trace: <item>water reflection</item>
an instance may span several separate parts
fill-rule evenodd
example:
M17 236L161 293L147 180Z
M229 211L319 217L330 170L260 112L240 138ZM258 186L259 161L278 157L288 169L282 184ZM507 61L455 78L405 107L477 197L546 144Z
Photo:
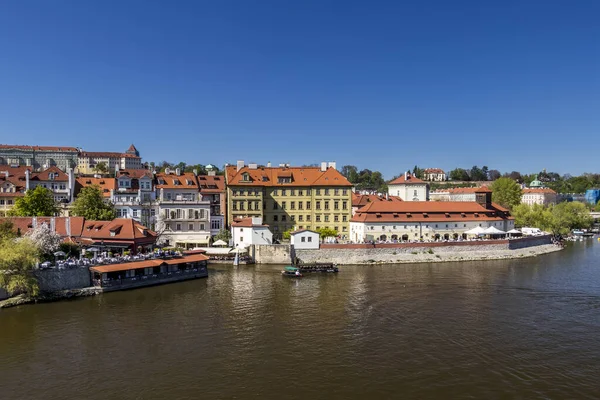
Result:
M48 397L53 398L227 398L300 399L309 398L348 399L383 398L594 398L597 394L597 378L600 361L600 269L597 265L600 244L591 241L576 244L563 252L531 259L465 263L346 267L339 274L291 279L282 277L277 266L239 267L213 266L209 279L110 294L73 301L0 310L0 373L3 399Z

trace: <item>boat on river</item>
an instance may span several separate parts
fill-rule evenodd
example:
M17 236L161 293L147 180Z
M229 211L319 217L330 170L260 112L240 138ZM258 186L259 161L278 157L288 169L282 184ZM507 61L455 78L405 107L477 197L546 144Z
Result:
M292 266L286 266L281 272L283 276L293 277L298 278L303 276L299 268Z

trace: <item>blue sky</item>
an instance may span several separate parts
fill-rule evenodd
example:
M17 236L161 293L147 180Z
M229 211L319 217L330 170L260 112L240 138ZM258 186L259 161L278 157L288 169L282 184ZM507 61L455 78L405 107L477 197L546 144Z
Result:
M600 170L593 152L600 126L600 1L364 1L178 1L6 0L0 7L0 143L23 144L71 145L97 151L124 151L133 141L145 160L221 164L239 159L262 163L310 164L326 160L382 171L387 179L412 166L449 168L483 165L503 171L536 172L544 168L566 174Z

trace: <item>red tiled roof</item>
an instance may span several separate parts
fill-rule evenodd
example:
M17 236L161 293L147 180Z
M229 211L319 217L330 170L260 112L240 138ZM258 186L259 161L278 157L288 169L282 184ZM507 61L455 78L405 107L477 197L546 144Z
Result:
M201 192L208 193L221 193L225 192L225 176L220 176L214 175L216 176L206 175L200 175L197 177Z
M100 158L142 158L133 154L114 152L91 152L87 151L85 152L81 152L80 155L81 157Z
M350 221L355 222L419 222L430 221L479 220L483 221L513 219L509 215L506 210L492 203L492 209L487 209L475 202L374 202L358 210L354 217Z
M124 169L118 171L117 177L126 176L127 176L133 179L138 179L144 177L152 178L153 176L152 172L146 169Z
M137 152L137 150L135 146L133 145L135 144L131 144L127 150L127 151L132 152Z
M401 184L424 184L426 183L422 180L410 174L404 175L404 174L399 177L388 183L388 185Z
M52 151L57 152L55 151L70 152L78 152L79 150L74 147L69 147L47 146L41 146L19 145L12 145L0 144L0 149L16 149L32 151Z
M256 169L252 169L246 166L237 171L237 166L228 166L226 169L227 185L260 186L344 186L351 187L352 185L339 171L332 167L323 172L319 167L261 167ZM291 182L285 183L279 183L278 177L282 177L287 179L291 179ZM246 172L251 180L248 182L241 180Z
M253 225L252 221L252 217L247 217L245 218L237 219L232 222L232 226L235 227L267 227L269 226L265 224L259 225Z
M55 225L55 232L62 237L67 237L67 223L69 224L70 230L70 237L77 237L81 236L84 221L84 217L54 217ZM33 217L12 217L7 219L13 223L15 230L19 229L23 234L33 228ZM52 217L36 217L37 223L41 224L45 223L49 225L51 224Z
M352 207L361 207L366 205L371 202L384 201L389 201L393 202L404 201L400 197L396 196L388 196L387 198L382 196L371 194L373 195L366 195L368 194L362 195L354 193L352 195Z
M156 177L156 188L161 189L161 188L176 189L198 189L197 177L193 173L189 172L185 172L180 175L173 174L157 173L155 179Z
M445 174L445 171L439 168L428 168L424 170L424 173L429 174L433 173L434 174Z
M483 187L475 187L455 188L451 188L446 190L451 194L460 194L481 193L490 193L493 191L492 190L485 186L481 186Z
M32 174L30 180L41 181L48 181L52 180L49 177L50 173L55 173L55 178L51 181L62 181L67 182L69 178L67 174L55 166L51 166L53 167L48 168L41 172Z
M115 178L99 178L85 177L76 178L76 184L75 193L79 193L82 188L95 185L99 186L102 192L104 197L110 197L110 190L117 190L117 182Z
M118 218L111 221L86 221L83 228L82 236L93 239L126 240L130 240L156 236L156 233L148 229L133 219L122 218Z

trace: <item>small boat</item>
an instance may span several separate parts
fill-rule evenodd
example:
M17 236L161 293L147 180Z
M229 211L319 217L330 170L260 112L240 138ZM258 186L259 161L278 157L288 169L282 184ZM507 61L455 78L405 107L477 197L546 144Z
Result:
M283 276L294 277L300 277L304 276L300 273L300 269L296 267L290 266L286 266L282 272L281 270L281 272Z

